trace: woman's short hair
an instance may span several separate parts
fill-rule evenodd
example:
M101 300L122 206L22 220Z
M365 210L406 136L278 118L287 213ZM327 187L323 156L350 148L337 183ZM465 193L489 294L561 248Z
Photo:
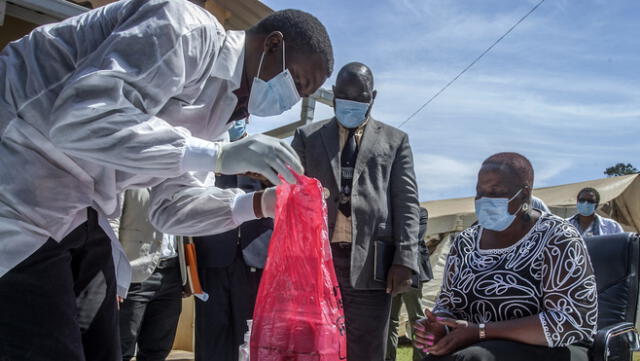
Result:
M514 175L522 185L532 188L534 179L534 172L530 161L524 156L518 153L512 152L503 152L492 155L482 163L482 166L489 165L493 165Z

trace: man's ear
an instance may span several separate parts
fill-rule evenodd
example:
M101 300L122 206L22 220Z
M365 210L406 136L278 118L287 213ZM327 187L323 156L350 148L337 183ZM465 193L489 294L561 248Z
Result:
M373 105L377 94L377 90L374 90L372 93L372 98L370 102L369 107L367 111L365 116L368 118L369 117L372 110Z
M281 51L281 46L284 46L283 41L283 34L279 31L274 31L265 37L263 45L263 50L266 54L273 53L277 51Z

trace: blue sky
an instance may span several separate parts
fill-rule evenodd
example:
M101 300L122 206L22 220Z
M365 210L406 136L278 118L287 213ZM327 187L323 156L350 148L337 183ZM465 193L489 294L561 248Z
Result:
M409 133L414 154L421 201L468 196L475 194L475 182L480 163L491 154L502 151L517 151L528 157L534 165L537 188L604 177L603 169L618 162L629 162L640 168L640 24L640 0L547 0L542 6L451 87L401 129ZM335 75L341 66L351 61L360 61L369 65L374 73L378 95L373 112L373 117L392 125L398 125L527 12L538 0L327 0L321 1L263 0L272 9L298 8L314 14L326 25L332 39L336 62ZM253 119L250 128L252 132L262 131L299 119L298 106L280 117ZM332 108L318 105L315 120L325 119L333 115ZM333 76L324 86L333 84Z

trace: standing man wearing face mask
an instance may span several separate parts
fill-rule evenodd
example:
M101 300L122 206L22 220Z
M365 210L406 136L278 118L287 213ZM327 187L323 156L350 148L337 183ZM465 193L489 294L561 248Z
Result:
M221 234L194 238L197 253L198 273L203 290L211 296L208 300L195 299L195 361L238 361L239 347L244 341L244 335L247 331L247 320L252 318L256 297L261 275L266 259L268 246L273 228L273 220L269 218L247 221L237 228ZM216 186L223 188L239 188L249 192L259 191L271 185L268 181L256 179L246 175L218 175L216 179ZM237 121L229 130L229 138L231 142L239 141L247 136L245 118Z
M419 204L411 150L407 134L374 119L369 115L376 96L372 72L365 64L354 62L346 65L339 71L334 88L335 118L311 124L296 131L292 144L301 159L306 175L319 179L327 191L328 221L334 264L342 295L347 329L347 354L350 361L382 361L384 358L392 295L405 292L411 283L410 278L419 271L417 261L419 217ZM391 264L384 281L376 277L376 241L384 241L391 253Z
M119 360L116 306L116 273L118 295L125 296L131 275L121 249L105 218L117 213L119 194L130 188L150 188L149 221L162 233L197 236L221 233L254 219L273 215L275 191L246 192L238 188L216 189L212 171L223 174L260 173L277 185L278 173L291 182L294 178L286 166L302 172L298 157L286 142L260 135L227 144L213 142L237 120L252 114L263 116L278 115L318 89L331 73L334 58L326 29L313 15L290 9L273 13L247 31L226 31L208 11L183 0L122 0L58 23L38 27L29 35L8 45L0 53L0 166L0 298L0 355L9 359L54 360Z
M576 227L583 237L588 236L594 236L620 233L625 232L619 223L612 219L606 218L601 216L596 213L600 200L600 194L596 189L588 187L583 189L578 193L576 206L577 210L577 214L567 219L572 225Z

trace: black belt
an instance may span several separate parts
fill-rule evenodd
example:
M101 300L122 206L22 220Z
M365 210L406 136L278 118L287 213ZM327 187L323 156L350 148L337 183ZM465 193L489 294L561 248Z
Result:
M156 267L156 269L163 269L173 267L177 267L178 265L178 257L170 257L172 258L167 258L161 259Z
M341 249L350 249L352 246L352 242L332 242L331 245L333 247Z

